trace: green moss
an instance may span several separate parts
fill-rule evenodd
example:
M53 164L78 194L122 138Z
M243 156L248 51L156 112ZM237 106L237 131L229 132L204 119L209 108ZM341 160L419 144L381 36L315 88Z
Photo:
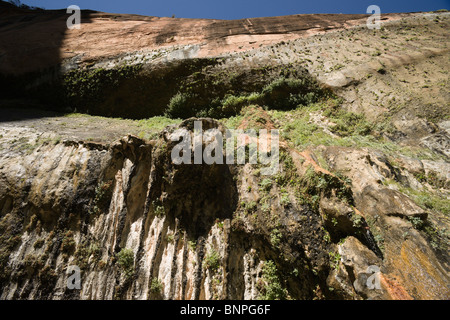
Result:
M330 146L337 146L359 148L369 148L375 150L379 150L388 155L393 156L403 155L414 158L432 160L440 160L442 156L426 148L419 146L402 146L385 138L384 134L391 135L396 131L389 118L380 118L376 123L371 123L362 115L346 111L341 107L342 101L335 97L330 97L329 99L310 104L306 106L301 106L294 110L288 111L272 110L268 112L279 126L281 137L292 145L301 150L311 146L317 146L321 145ZM311 115L320 113L329 121L328 128L336 136L331 136L315 123L311 121Z
M377 216L374 217L368 216L365 219L371 233L372 234L377 246L381 251L383 254L385 250L385 248L384 244L385 240L382 231L377 225L377 220L380 218Z
M415 229L424 232L429 241L431 246L435 249L440 250L444 252L447 252L449 245L450 234L446 228L440 228L434 225L431 221L427 220L423 220L418 217L408 217L408 219L411 223Z
M444 228L440 228L431 224L428 220L424 224L422 229L427 236L431 246L435 249L440 250L446 255L448 251L450 244L450 234L448 230Z
M294 186L299 177L298 176L297 169L295 165L291 156L286 152L284 150L280 150L279 158L282 165L282 170L277 174L273 176L273 179L279 187L285 187L289 185Z
M101 68L95 69L79 69L70 71L63 76L62 83L62 92L67 104L72 107L80 109L80 105L89 110L94 110L96 105L102 102L107 96L111 92L120 85L123 81L133 79L139 73L142 68L141 64L136 65L126 65L111 69L105 69Z
M182 81L177 93L173 95L166 109L166 116L173 117L187 118L192 116L221 118L237 115L245 106L256 104L270 108L288 110L301 105L306 105L317 101L331 94L328 90L321 87L301 66L285 65L270 66L248 70L224 71L214 72L207 66L201 70L192 74Z
M426 176L418 174L414 176L421 182L426 182L433 186L434 187L439 189L442 188L447 188L446 179L444 178L439 177L437 173L433 171L430 171Z
M221 101L222 109L224 113L238 114L244 107L249 105L261 103L262 101L262 96L257 93L251 93L253 94L240 96L228 95Z
M330 117L331 121L337 124L330 128L332 132L337 134L342 137L354 135L358 135L363 136L370 134L372 130L372 124L367 121L363 115L345 111L341 109L328 109L324 115Z
M184 59L154 70L143 68L143 64L118 66L111 69L99 68L95 69L89 68L72 70L54 80L54 75L59 73L57 68L37 72L18 77L0 77L0 82L11 96L37 98L47 106L60 110L69 108L78 112L100 115L125 117L134 119L165 114L173 118L186 118L194 116L208 116L218 118L237 115L242 107L251 104L259 104L267 107L286 110L318 101L330 94L330 90L325 89L299 64L285 64L269 65L253 68L217 67L224 61L220 59ZM35 86L36 79L47 78L51 77L53 81Z
M243 119L243 115L242 114L238 114L238 115L225 118L221 119L220 121L224 124L226 128L231 129L237 129L238 127L241 123Z
M271 109L289 110L297 107L300 105L308 105L316 102L326 94L322 91L317 84L313 85L313 81L309 78L303 78L301 79L281 77L264 86L259 93L255 92L248 95L235 96L233 95L228 95L221 100L222 110L225 114L237 114L246 106L255 104L265 106Z
M322 129L315 124L310 122L310 112L314 112L320 109L319 104L306 107L302 107L290 112L278 111L271 111L271 116L281 124L280 134L283 139L293 143L294 146L303 147L301 148L311 145L317 145L322 144L327 145L332 142L327 142L327 140L332 140L330 136L324 133Z

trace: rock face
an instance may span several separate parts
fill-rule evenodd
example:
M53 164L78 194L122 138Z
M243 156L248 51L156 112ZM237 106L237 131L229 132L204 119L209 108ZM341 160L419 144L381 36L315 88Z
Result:
M14 108L20 105L107 116L141 119L164 114L172 118L157 117L139 122L139 136L130 134L132 121L79 115L51 117L36 112L29 118L24 113L0 122L0 299L449 299L449 200L448 51L449 13L390 14L383 16L383 28L374 32L365 26L366 15L302 15L229 21L163 18L84 11L81 30L65 30L65 12L24 10L0 3L0 72L1 104ZM224 133L228 124L237 129L279 129L279 171L265 177L263 162L239 164L175 164L171 154L178 142L172 140L173 134L182 128L194 142L196 120L209 132L199 144L205 149L216 134ZM151 138L143 139L147 122L152 123ZM254 143L250 134L242 142L244 149ZM91 138L85 133L86 127L95 130ZM79 270L80 288L73 281ZM158 127L166 119L171 125Z
M228 97L259 93L280 77L310 80L317 78L324 86L346 91L342 94L352 107L375 117L384 111L390 96L395 95L398 103L409 103L411 89L404 84L418 80L410 75L404 75L407 82L393 81L388 75L376 72L382 65L396 69L415 61L422 63L419 70L435 73L433 77L437 89L444 79L435 66L447 64L445 35L440 34L441 28L433 22L432 17L423 18L414 14L387 14L382 17L395 43L400 44L398 49L393 47L381 54L385 35L374 38L365 26L368 15L299 15L226 21L220 20L185 19L149 17L103 13L86 10L82 12L81 29L68 30L65 23L69 16L65 11L42 11L16 10L12 12L3 8L0 12L3 21L0 27L0 37L5 40L0 44L0 84L4 99L28 98L44 108L65 112L73 111L99 115L138 119L162 115L172 102L183 101L191 106L191 112L174 117L211 116L219 118L236 112L229 111L219 115L208 113L207 107L218 109L219 103ZM420 113L437 108L436 113L446 103L441 98L447 96L443 87L440 93L413 96ZM419 52L407 45L409 35L401 33L401 18L410 19L410 24L424 29L424 37L418 40L421 46L430 48ZM314 83L315 91L308 85L301 91L314 97L323 95ZM372 83L375 79L386 82L381 91L372 93ZM356 31L359 41L351 44L347 41ZM433 66L424 65L428 59L436 60ZM377 102L363 97L377 95ZM342 36L334 36L338 32L342 32ZM376 76L368 79L368 73ZM430 108L418 108L430 104ZM441 41L432 37L443 37ZM347 29L352 35L344 34Z
M389 177L391 172L370 165L369 158L380 160L370 153L328 148L322 152L330 164L348 172L354 184L347 186L340 179L318 172L312 175L330 182L317 194L320 199L318 208L313 202L303 201L316 192L308 162L292 167L295 151L288 149L282 151L280 172L275 179L258 176L259 165L205 165L173 164L170 159L171 151L176 144L170 138L176 127L168 127L157 140L148 143L130 135L110 145L66 141L45 144L25 156L21 151L3 151L0 164L2 169L0 202L2 206L1 299L240 299L279 298L310 299L314 298L379 299L448 299L448 261L427 243L426 236L413 228L408 217L427 222L427 215L405 195L394 190L378 186L378 180L369 177ZM68 289L71 265L81 268L81 290ZM211 119L201 119L204 129L217 128L218 132L225 130L220 123ZM193 130L193 118L180 123L179 128ZM125 263L122 257L125 251L131 252L129 262ZM363 180L356 177L365 170L369 171ZM294 184L282 182L290 179L300 181ZM334 245L334 238L346 240ZM281 197L288 197L292 200L287 204ZM366 285L372 276L373 287ZM344 198L341 194L342 190L348 190Z
M240 180L247 180L247 174L227 165L171 165L170 158L171 143L166 130L160 140L149 145L131 135L110 146L66 142L43 146L18 163L20 156L12 154L3 154L2 169L12 175L2 176L2 239L15 242L6 248L2 248L2 299L65 299L70 298L93 299L145 299L154 298L177 299L256 299L264 292L266 284L261 275L264 262L269 259L279 260L279 250L268 242L271 221L264 221L270 217L258 217L256 205L251 216L235 215L243 205L238 203ZM285 235L289 240L287 252L292 260L288 263L282 260L278 261L289 279L290 293L297 298L312 298L315 285L321 282L321 277L313 274L311 268L327 268L329 258L314 247L309 258L303 253L301 239L307 237L317 238L317 244L325 246L325 242L320 237L320 223L310 210L292 207L289 211L294 216L286 215L281 217L279 236L284 236L283 227L293 230ZM82 291L67 290L67 269L71 264L82 268ZM132 250L132 274L127 276L117 256L125 247ZM288 266L302 268L294 276ZM308 218L314 218L303 227L298 224ZM211 120L204 120L204 125L217 125ZM261 220L266 223L257 227L256 220ZM155 279L159 280L162 287L155 286ZM305 227L309 235L300 232ZM17 190L19 180L24 184Z
M330 165L344 173L352 179L356 207L360 210L359 212L368 223L377 243L378 247L382 247L382 262L376 264L387 279L392 278L398 280L403 286L402 290L412 297L426 299L440 299L448 296L448 276L446 270L448 263L447 257L440 263L441 253L437 252L433 253L427 242L427 235L418 233L416 229L411 227L411 223L417 223L421 224L427 222L427 213L404 194L385 186L381 182L391 178L396 175L401 176L403 172L396 172L389 162L379 154L372 154L366 151L349 150L344 148L330 148L324 151L326 158L331 160ZM346 240L339 248L347 255L350 247L358 251L362 250L359 242ZM395 297L387 286L385 294ZM405 278L415 279L415 285ZM436 264L437 268L429 268L430 264ZM364 258L367 254L361 253L359 259ZM427 289L417 283L426 284ZM368 287L360 288L365 291ZM345 257L342 262L345 266ZM374 290L368 293L373 294Z

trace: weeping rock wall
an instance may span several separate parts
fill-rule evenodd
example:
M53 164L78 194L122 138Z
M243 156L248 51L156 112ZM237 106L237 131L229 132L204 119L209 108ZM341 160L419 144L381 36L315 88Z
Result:
M45 144L24 158L20 152L2 154L1 201L2 206L1 299L159 299L253 299L258 298L265 285L261 276L264 261L270 259L279 260L279 252L268 243L267 230L260 230L259 234L244 226L246 219L236 219L239 195L238 180L248 178L229 165L184 165L176 167L170 162L170 147L163 132L161 139L148 144L137 138L129 136L112 145L70 142ZM291 278L292 292L296 298L312 298L315 285L319 280L308 266L310 262L303 252L298 241L302 236L297 229L290 245L293 263L301 268L297 280ZM67 290L67 268L72 265L78 265L82 271L82 290ZM118 262L117 255L124 247L133 250L131 277ZM152 285L152 279L159 279L161 286L157 293ZM291 263L281 260L287 272ZM286 215L286 222L299 223Z
M259 175L260 165L175 165L169 160L174 143L168 138L176 127L167 127L158 140L146 142L130 135L110 145L68 141L45 144L26 154L21 150L3 150L0 159L0 204L1 212L0 299L318 299L448 299L448 263L446 255L434 250L423 233L416 231L405 217L412 216L426 221L427 214L404 195L380 186L380 179L393 173L382 157L363 151L328 148L320 151L331 165L346 171L351 183L319 167L310 154L301 154L282 145L279 174L270 178ZM81 269L81 289L68 289L68 267L75 265ZM371 265L378 267L380 288L371 290L366 285ZM225 130L221 124L211 119L202 119L204 129ZM179 127L192 129L192 119L187 119ZM131 253L127 263L122 261L121 254L127 250ZM384 236L382 246L377 236L381 232Z

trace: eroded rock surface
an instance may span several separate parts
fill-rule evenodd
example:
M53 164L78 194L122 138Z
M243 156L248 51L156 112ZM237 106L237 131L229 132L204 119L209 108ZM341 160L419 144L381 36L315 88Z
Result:
M174 143L169 134L178 128L193 130L193 118L162 131L159 140L147 142L130 135L112 144L85 143L68 141L46 143L31 152L3 150L0 159L1 174L2 236L2 299L239 299L280 298L309 299L315 298L382 299L414 298L419 299L448 299L448 263L442 251L431 246L426 234L414 228L411 222L427 222L427 214L404 194L380 185L379 181L393 174L384 157L363 151L334 148L321 149L328 162L353 180L349 190L339 179L320 172L313 173L330 184L319 192L319 207L308 200L315 187L306 181L308 162L289 167L291 150L284 148L278 180L258 176L259 165L175 165L169 160ZM82 271L82 290L67 289L67 267L78 265ZM268 283L268 265L273 265L280 290L272 297L274 283ZM212 128L223 131L224 127L213 119L200 119L205 129ZM124 250L131 250L131 265L124 265L120 257ZM381 285L371 289L365 285L372 275L372 283ZM284 183L294 178L299 184ZM290 197L288 204L281 197Z
M0 140L0 299L449 299L449 151L448 13L383 14L382 29L375 32L365 26L366 15L303 15L230 21L164 18L84 12L82 30L65 30L66 13L55 11L40 12L0 7L0 78L3 104L15 112L1 112ZM217 134L225 131L224 121L240 129L280 129L280 170L273 176L263 176L261 164L174 164L170 154L176 143L169 138L176 129L186 129L192 137L195 119ZM56 113L23 112L19 107L54 108L63 113L77 111L95 115L141 119L165 114L178 119L155 118L151 128L133 121ZM81 269L81 289L67 288L70 267L77 266Z

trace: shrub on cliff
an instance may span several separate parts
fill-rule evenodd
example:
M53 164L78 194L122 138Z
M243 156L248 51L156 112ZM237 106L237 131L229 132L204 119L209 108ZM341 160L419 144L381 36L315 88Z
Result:
M134 254L132 250L127 248L123 248L118 254L117 256L118 260L118 263L124 275L127 279L131 278L133 276L134 272L133 267L134 269Z

